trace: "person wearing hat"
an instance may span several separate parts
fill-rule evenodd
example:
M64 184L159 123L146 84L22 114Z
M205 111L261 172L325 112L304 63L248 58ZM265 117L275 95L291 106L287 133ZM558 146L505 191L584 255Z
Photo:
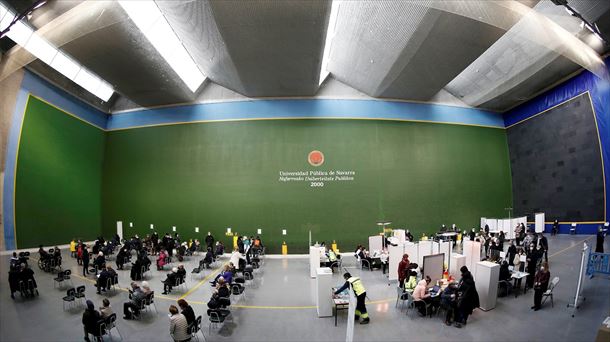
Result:
M101 318L100 314L95 308L94 304L91 300L87 300L86 303L87 308L85 310L82 317L82 323L84 327L85 341L90 341L88 335L91 334L98 340L100 340L100 332L98 328L98 322Z
M346 272L344 275L345 283L341 288L337 289L334 293L336 295L351 287L355 294L357 299L355 314L355 320L359 320L359 318L363 318L360 324L368 324L370 321L370 319L366 309L365 301L366 297L366 290L363 285L361 279L358 277L352 277L350 273Z

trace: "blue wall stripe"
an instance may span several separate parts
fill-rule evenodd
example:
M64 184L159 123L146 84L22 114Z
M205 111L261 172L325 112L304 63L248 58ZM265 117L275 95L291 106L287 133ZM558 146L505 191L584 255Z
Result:
M107 130L115 130L146 126L181 123L208 121L303 118L342 118L420 121L485 126L503 128L504 124L501 114L475 109L440 105L377 100L311 99L276 99L272 100L257 100L188 105L163 108L140 110L126 113L111 115L108 120Z

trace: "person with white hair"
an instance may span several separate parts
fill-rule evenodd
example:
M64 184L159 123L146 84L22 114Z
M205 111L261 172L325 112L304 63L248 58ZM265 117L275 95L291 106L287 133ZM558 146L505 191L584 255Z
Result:
M104 253L100 251L98 254L97 258L95 259L94 264L96 275L97 277L98 271L98 270L102 270L105 266L105 261Z
M141 284L141 288L143 292L147 295L148 295L153 292L151 288L150 287L149 283L147 281L143 281Z
M171 292L172 288L176 283L176 279L178 278L178 273L177 275L178 268L176 267L175 266L167 276L165 280L161 282L164 284L164 292L161 294L165 295L169 294Z

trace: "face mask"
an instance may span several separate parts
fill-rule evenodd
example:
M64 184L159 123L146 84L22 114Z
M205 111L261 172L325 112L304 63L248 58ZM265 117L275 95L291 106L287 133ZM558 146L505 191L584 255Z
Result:
M543 267L541 267L540 270L543 271L546 269Z

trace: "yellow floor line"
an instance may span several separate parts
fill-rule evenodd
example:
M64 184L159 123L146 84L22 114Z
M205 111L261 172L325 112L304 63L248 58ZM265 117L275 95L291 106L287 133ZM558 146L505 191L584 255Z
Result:
M221 267L209 274L205 277L197 284L178 299L183 299L185 298L206 282L213 276L224 268L224 266L228 264L229 263L226 263L221 266Z
M548 258L550 258L560 254L570 249L578 246L582 247L582 243L583 243L586 241L591 239L593 237L589 237L573 245L563 249L549 256Z

